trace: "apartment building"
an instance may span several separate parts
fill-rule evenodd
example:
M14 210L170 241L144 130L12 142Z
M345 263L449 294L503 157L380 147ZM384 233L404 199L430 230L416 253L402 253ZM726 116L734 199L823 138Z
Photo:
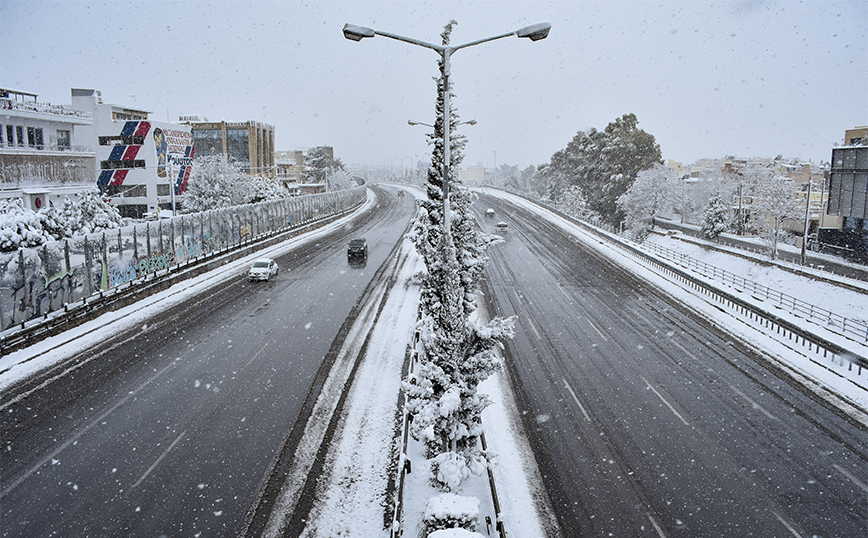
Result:
M60 207L65 197L93 188L95 169L95 151L93 142L88 134L93 122L92 114L63 106L40 102L36 93L0 88L0 198L21 198L25 206L35 211L50 204Z

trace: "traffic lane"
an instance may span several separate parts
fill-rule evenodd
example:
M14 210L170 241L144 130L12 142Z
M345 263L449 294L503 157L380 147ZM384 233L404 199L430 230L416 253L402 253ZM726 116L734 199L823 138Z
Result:
M602 426L579 434L620 440L586 461L607 461L612 449L634 454L644 468L658 469L653 473L638 474L633 465L616 469L615 477L629 476L641 483L640 495L653 505L656 499L672 499L669 482L678 476L681 504L668 500L660 511L674 530L687 526L686 532L727 528L739 533L745 528L779 530L791 524L779 503L796 512L804 509L804 500L794 504L791 499L808 497L825 506L830 498L847 522L837 526L845 531L865 524L849 516L859 501L859 487L836 468L858 475L864 455L858 440L863 432L845 421L775 377L716 334L696 332L697 323L658 299L633 292L644 285L604 277L614 271L591 267L580 258L594 255L568 256L577 250L568 238L541 248L557 230L537 231L547 225L534 221L532 233L522 227L533 216L522 216L512 221L505 243L491 250L494 260L499 248L502 254L495 266L506 267L515 275L502 289L518 289L504 314L514 312L533 321L523 333L534 335L527 343L518 338L509 344L521 375L529 379L529 394L559 393L562 410ZM823 482L805 475L814 464L800 460L800 455L814 455L817 441L802 439L800 432L810 426L839 461L812 471L823 476ZM557 324L562 317L551 312L568 312L558 301L565 291L575 297L575 305L585 305L573 315L574 322ZM828 532L828 516L802 513L799 520ZM751 402L767 413L787 417L770 434L762 420L772 420ZM698 349L689 353L704 359L688 368L680 364L692 346ZM771 411L757 402L773 398L784 408ZM696 513L714 506L725 515L710 518ZM793 415L800 416L804 407L818 416L787 423ZM539 426L563 432L565 428L549 418ZM708 476L724 494L707 495ZM549 402L535 416L556 417ZM821 432L830 420L839 429L830 436ZM543 268L533 250L549 252ZM541 338L532 332L540 327L556 338ZM761 504L770 489L778 499ZM698 426L692 420L698 409L704 410ZM691 504L690 496L715 500ZM499 215L516 210L508 206L497 209ZM739 480L731 480L746 468L751 470ZM547 355L546 362L536 365L536 356ZM481 207L496 205L496 200L485 200ZM700 439L692 446L681 439ZM501 277L490 277L494 289ZM663 422L665 429L646 426ZM758 483L756 476L774 476ZM721 406L729 408L721 421ZM791 455L794 446L801 447L799 454ZM714 394L705 397L703 391L713 389ZM780 456L788 460L784 465L777 461ZM807 485L813 494L802 494ZM823 473L831 469L830 481ZM572 476L563 483L575 483Z
M19 457L32 457L29 475L3 498L4 531L13 537L61 531L65 534L175 534L190 531L221 534L237 531L273 457L293 423L313 377L341 324L378 265L386 259L388 240L397 241L413 208L411 204L393 204L380 200L381 219L369 222L359 229L345 228L321 241L278 259L283 269L276 282L248 284L250 294L191 327L178 328L177 334L140 359L150 367L133 382L125 380L114 396L95 406L80 429L63 439L49 437L76 409L64 409L39 429L42 449ZM346 240L361 233L373 238L368 267L360 270L347 267ZM36 453L51 456L42 466ZM20 518L24 514L46 514L38 518ZM392 211L399 212L403 217L387 216ZM124 351L135 354L135 345Z

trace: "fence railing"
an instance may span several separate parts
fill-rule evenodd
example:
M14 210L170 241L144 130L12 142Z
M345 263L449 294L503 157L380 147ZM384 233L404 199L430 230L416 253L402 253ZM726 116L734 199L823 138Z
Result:
M815 322L834 332L851 337L858 342L868 342L868 324L861 321L848 318L750 280L720 268L713 266L671 249L652 243L645 242L641 247L659 256L708 278L719 281L741 292L748 292L756 299L766 301L784 311Z
M0 253L0 331L62 309L67 305L84 300L94 295L156 273L168 272L193 259L240 246L261 235L290 229L330 215L340 213L364 201L366 194L365 186L347 190L290 198L178 216L169 219L139 223L119 229L81 236L7 253Z

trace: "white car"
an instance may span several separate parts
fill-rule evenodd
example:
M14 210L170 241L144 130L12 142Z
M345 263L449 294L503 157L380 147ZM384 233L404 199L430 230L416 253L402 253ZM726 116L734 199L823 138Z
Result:
M272 276L277 276L279 271L278 265L274 260L263 258L255 260L248 272L248 280L253 281L262 280L269 281Z
M501 222L496 223L495 227L498 232L506 232L508 229L508 224L505 222Z

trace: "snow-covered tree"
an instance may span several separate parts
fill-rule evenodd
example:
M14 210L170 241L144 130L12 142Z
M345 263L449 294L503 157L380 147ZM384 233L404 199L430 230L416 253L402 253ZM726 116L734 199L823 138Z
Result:
M256 176L252 177L243 177L239 179L239 183L247 187L236 189L239 194L243 193L242 203L256 203L264 201L276 200L288 197L288 192L279 179L262 176Z
M54 239L44 231L41 220L37 213L23 206L22 200L18 198L0 200L0 252L13 252L21 248L36 247Z
M340 159L334 159L329 148L322 146L317 146L306 151L303 156L305 168L303 172L303 179L309 183L324 183L329 179L329 175L345 169L344 165Z
M732 211L730 205L716 192L709 201L704 211L704 217L701 229L701 233L703 237L710 240L714 240L722 233L728 230L730 224Z
M61 211L63 221L73 235L84 235L121 227L123 224L123 220L116 208L103 201L98 191L93 190L75 194L73 198L66 197Z
M408 409L414 416L412 432L416 439L425 439L433 456L432 468L436 479L447 488L455 488L469 473L482 474L488 463L478 440L482 432L481 411L490 404L489 398L477 392L477 386L500 366L493 349L501 339L512 337L514 319L495 319L483 327L471 320L488 247L501 239L478 231L470 211L471 192L460 184L452 171L461 161L465 138L459 134L449 138L451 163L449 177L444 177L443 117L444 105L441 96L448 90L441 61L434 133L428 136L434 147L431 166L428 171L427 198L420 203L420 210L410 236L428 269L420 276L422 284L421 301L419 367L403 384L408 397ZM449 185L449 233L444 233L444 210L442 186L445 180ZM448 44L454 20L441 33L444 45ZM451 128L457 127L458 117L453 107L449 119Z
M571 186L561 194L556 203L556 207L568 215L583 220L590 220L594 216L587 203L582 193L581 189L577 186Z
M638 120L634 114L626 114L608 125L603 132L593 128L586 132L579 131L566 148L552 155L550 177L556 181L550 188L554 200L571 185L579 186L592 209L613 226L618 226L624 217L617 205L617 199L627 191L640 171L650 168L654 163L662 163L660 148L653 136L638 128Z
M752 205L754 221L762 239L770 246L770 255L773 260L777 258L778 250L778 244L783 234L782 225L784 220L798 217L800 211L794 183L791 179L772 175L771 170L763 176L757 176L754 201Z
M626 192L618 198L617 203L618 208L625 216L626 228L634 239L641 241L645 239L653 226L654 218L670 211L674 203L674 194L679 185L674 169L655 162L650 168L638 172L636 179Z
M229 207L241 204L241 190L238 185L244 174L239 165L222 155L198 156L195 165L192 170L184 196L184 212L199 212L213 209Z

